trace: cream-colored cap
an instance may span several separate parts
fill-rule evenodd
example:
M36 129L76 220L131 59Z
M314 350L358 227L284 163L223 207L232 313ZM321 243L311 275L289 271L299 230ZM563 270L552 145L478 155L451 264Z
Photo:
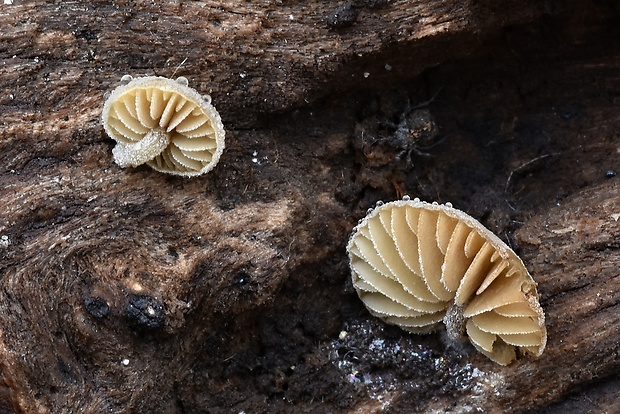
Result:
M188 177L200 175L209 172L217 164L225 146L225 131L219 114L211 104L211 99L208 95L203 97L196 91L188 86L188 80L183 77L173 80L162 77L150 77L134 78L126 74L121 80L121 85L114 89L104 104L102 116L102 123L107 134L118 143L113 150L114 161L121 167L135 167L144 163L161 172Z
M516 358L515 348L537 356L541 356L546 344L546 331L544 314L538 302L536 284L517 255L502 241L472 217L448 204L428 203L406 197L402 200L378 205L355 227L347 246L352 274L353 284L359 296L373 315L414 333L425 333L434 330L443 321L450 337L467 336L476 349L497 363L507 365Z

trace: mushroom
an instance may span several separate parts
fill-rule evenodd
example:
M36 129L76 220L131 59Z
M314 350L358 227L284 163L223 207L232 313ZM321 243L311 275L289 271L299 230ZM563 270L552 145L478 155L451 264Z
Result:
M515 349L539 357L546 346L545 314L539 304L536 284L520 259L504 242L469 215L452 207L450 203L443 205L405 198L385 204L379 202L354 229L347 246L354 287L371 314L414 333L427 333L439 328L441 321L445 324L447 333L452 339L468 338L475 348L492 360L502 365L510 364L516 357Z
M161 172L189 177L207 173L217 164L225 146L225 131L219 114L211 104L211 99L208 95L202 96L196 91L188 86L188 80L182 76L174 80L162 77L148 77L134 78L126 74L121 80L121 85L114 89L104 104L102 116L102 124L107 134L118 143L113 150L113 158L120 167L135 167L145 163L154 169Z

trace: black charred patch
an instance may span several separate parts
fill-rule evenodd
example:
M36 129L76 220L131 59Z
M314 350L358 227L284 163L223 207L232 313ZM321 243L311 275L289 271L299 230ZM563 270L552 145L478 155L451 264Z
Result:
M101 298L97 297L88 297L84 299L84 305L88 313L96 319L102 319L106 317L109 313L110 308L106 301Z
M148 329L157 329L164 325L165 317L165 310L163 304L158 300L150 296L144 295L129 295L129 301L125 309L125 314L130 324L139 328Z
M97 40L97 34L93 31L91 29L85 28L86 29L77 30L73 32L73 35L78 39L84 39L88 41L93 40Z
M352 1L347 1L338 6L338 7L328 14L326 18L326 22L329 27L334 29L347 27L352 25L356 20L358 16L358 12L354 5Z

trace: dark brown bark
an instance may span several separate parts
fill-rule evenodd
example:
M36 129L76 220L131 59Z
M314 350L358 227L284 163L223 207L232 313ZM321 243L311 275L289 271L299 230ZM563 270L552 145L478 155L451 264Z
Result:
M378 412L526 412L618 412L620 331L618 257L620 226L618 139L620 128L620 8L617 2L573 1L554 2L430 1L317 1L21 2L0 6L0 290L0 412ZM354 224L377 199L393 199L405 193L430 201L449 202L479 219L518 250L538 284L550 334L547 349L539 360L524 358L507 367L497 366L464 344L449 343L441 333L415 337L370 318L350 286L344 246ZM227 129L227 148L216 170L203 177L188 179L164 176L145 167L123 171L110 160L112 144L98 123L104 96L124 74L186 76L195 89L211 95Z

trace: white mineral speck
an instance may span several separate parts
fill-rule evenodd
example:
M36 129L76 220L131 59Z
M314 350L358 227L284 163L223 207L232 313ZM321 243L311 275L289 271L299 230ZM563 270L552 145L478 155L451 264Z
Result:
M369 349L379 349L383 348L384 342L384 340L380 339L374 339L370 345Z
M129 359L123 359L121 362L122 365L127 366L129 365Z
M260 159L258 157L258 153L255 149L252 154L252 156L251 161L255 164L256 164L260 165L261 163Z
M363 74L364 78L368 78L370 75L370 73L368 72L364 72Z

